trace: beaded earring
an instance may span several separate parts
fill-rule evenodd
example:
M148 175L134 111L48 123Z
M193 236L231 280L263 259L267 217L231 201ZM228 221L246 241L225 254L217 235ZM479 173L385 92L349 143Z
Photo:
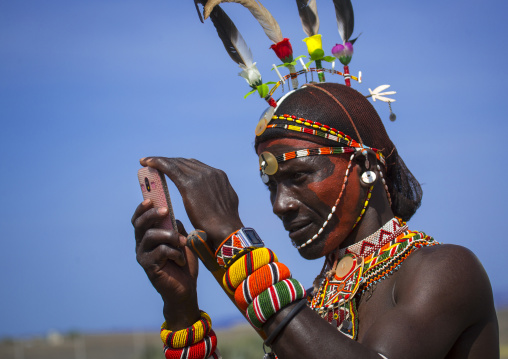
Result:
M355 228L362 218L368 206L370 199L371 199L372 191L374 187L375 186L371 186L368 191L364 205L363 209L362 209L360 214L356 220L355 224L353 225L353 229Z
M391 195L390 194L389 189L386 183L383 173L379 164L377 164L377 168L380 175L381 180L384 186L385 190L387 194L388 201L390 206L392 205Z

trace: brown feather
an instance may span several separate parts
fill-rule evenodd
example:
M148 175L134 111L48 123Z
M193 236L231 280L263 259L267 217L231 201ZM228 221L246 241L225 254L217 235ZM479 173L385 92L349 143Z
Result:
M231 2L240 4L247 8L251 13L258 21L263 28L265 33L269 38L272 42L277 43L283 40L282 33L279 26L277 22L271 14L260 2L253 0L208 0L204 8L204 15L205 19L208 17L215 6L221 3Z

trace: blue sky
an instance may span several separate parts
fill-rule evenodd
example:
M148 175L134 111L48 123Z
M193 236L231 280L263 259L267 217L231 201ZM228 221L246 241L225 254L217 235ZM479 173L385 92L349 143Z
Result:
M254 128L266 103L254 97L242 98L250 90L225 52L210 22L200 24L192 1L94 1L0 1L0 199L0 222L2 250L0 254L0 336L31 336L54 330L107 331L157 328L162 321L162 302L135 260L131 214L141 198L136 176L139 158L151 155L191 157L226 171L239 196L242 222L254 228L300 281L309 286L322 263L299 258L277 218L271 212L268 195L259 178L253 148ZM356 13L355 34L361 33L350 67L353 73L363 71L364 83L352 85L362 93L387 82L397 92L394 110L398 117L396 123L385 122L387 130L409 168L424 187L423 205L410 223L410 228L422 230L443 242L460 244L473 250L484 264L496 294L508 293L508 279L504 270L506 242L504 232L507 172L502 142L506 127L505 92L508 24L505 19L508 5L501 1L438 1L416 2L398 0L390 1L352 1ZM278 63L261 28L239 4L223 5L242 32L266 81L275 79L270 64ZM200 306L218 321L238 315L203 266L199 281ZM306 51L294 1L263 1L274 14L298 55ZM332 1L318 0L325 52L339 41ZM173 187L172 196L176 214L190 230L181 201ZM388 120L387 105L375 103L382 118Z

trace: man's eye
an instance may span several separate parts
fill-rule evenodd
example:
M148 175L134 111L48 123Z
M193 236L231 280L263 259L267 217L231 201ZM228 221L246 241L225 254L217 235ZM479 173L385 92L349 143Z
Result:
M302 172L296 172L292 175L292 179L295 180L303 180L307 174L308 173Z

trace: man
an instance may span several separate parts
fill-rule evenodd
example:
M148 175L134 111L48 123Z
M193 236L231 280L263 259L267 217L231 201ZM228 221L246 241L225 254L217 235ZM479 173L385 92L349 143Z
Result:
M269 188L273 211L282 221L300 255L308 259L324 257L324 267L308 306L296 314L289 314L297 304L290 304L271 317L261 328L266 336L279 331L270 345L280 358L499 358L498 327L489 280L480 263L470 251L458 246L437 243L424 233L409 231L405 224L419 207L421 196L420 186L405 166L387 135L377 113L363 96L349 87L327 83L301 88L278 103L275 116L266 128L258 132L256 144L264 180ZM195 255L185 246L185 230L180 226L179 233L155 228L157 223L167 214L167 209L154 210L150 202L145 201L134 211L133 222L136 233L137 259L164 300L164 314L169 330L186 329L199 319L196 290L197 262ZM141 164L159 169L173 181L181 193L188 216L194 227L204 230L216 248L233 232L243 227L238 211L238 199L224 173L194 160L149 157L141 160ZM346 290L352 283L356 289Z

